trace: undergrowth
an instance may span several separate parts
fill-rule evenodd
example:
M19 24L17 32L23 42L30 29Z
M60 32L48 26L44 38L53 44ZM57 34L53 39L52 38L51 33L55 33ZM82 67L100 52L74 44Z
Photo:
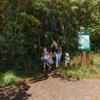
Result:
M96 55L92 54L91 53L90 58L88 64L88 66L86 67L82 67L80 61L81 60L80 56L77 56L72 59L70 65L62 67L59 69L61 74L65 77L70 78L68 77L75 78L80 78L78 79L83 78L100 78L100 65L99 67L100 63L100 59L99 61L100 57L100 54L94 54Z
M17 76L14 72L10 70L10 71L5 72L7 73L0 73L0 86L5 86L15 84L17 84L21 82L21 78Z

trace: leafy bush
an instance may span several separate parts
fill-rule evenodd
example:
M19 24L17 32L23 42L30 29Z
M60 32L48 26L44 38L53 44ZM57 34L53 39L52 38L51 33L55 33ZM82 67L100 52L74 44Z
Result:
M91 76L91 74L89 70L83 69L79 68L81 69L71 69L63 70L65 69L60 69L61 74L65 77L70 78L76 78L77 79L89 77Z
M89 62L90 62L89 66L86 67L88 68L82 68L80 63L79 59L82 59L78 56L74 57L72 61L71 62L70 66L65 66L61 68L60 69L61 74L66 77L76 78L80 78L95 77L99 77L100 79L100 67L97 67L96 64L98 64L100 60L99 61L100 57L99 54L90 54L90 58ZM92 58L92 62L91 64L91 60Z
M70 65L71 68L75 69L76 68L80 68L81 66L81 57L76 55L74 58L72 58Z
M15 73L13 71L9 71L3 74L1 74L0 86L5 86L19 83L21 82L21 78L17 77Z

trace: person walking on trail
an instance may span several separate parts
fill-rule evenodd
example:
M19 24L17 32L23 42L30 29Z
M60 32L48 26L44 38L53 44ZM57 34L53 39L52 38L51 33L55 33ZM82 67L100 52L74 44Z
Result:
M42 58L41 58L43 61L43 69L44 67L43 71L46 71L46 66L48 66L50 70L50 67L48 61L49 54L46 47L43 49L43 51Z
M50 51L49 53L48 62L52 69L53 63L53 53Z
M62 48L55 42L57 41L53 41L51 47L53 48L56 59L55 64L56 64L56 68L58 68L60 65L61 58L62 52Z

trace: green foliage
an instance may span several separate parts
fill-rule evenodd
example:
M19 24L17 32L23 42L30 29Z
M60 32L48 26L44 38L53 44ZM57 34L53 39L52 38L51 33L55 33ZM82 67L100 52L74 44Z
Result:
M91 77L92 74L91 74L89 70L83 69L79 68L81 69L70 69L64 70L66 69L61 69L62 76L63 75L66 77L70 78L74 78L78 79Z
M64 36L59 36L59 39L58 40L61 45L64 46L68 43L68 38Z
M15 84L17 84L21 82L21 78L17 77L13 71L9 71L3 74L1 74L1 75L0 79L1 77L0 82L0 86L5 86Z
M23 12L19 15L23 16L21 17L24 18L24 21L29 22L34 25L34 24L39 25L40 24L39 20L35 17L31 15L29 15L24 12Z
M92 59L92 64L91 62L87 68L83 68L81 67L79 59L82 59L78 56L79 57L74 57L70 64L70 66L65 66L61 68L60 69L61 74L65 77L70 78L79 78L77 79L86 78L92 78L90 77L94 78L95 77L100 78L100 67L96 65L100 65L99 64L100 55L99 57L100 54L91 54L90 57L89 61L90 60Z
M78 68L78 67L74 69L70 68L68 68L64 67L60 69L61 74L65 77L68 78L74 78L78 79L87 78L100 78L100 70L99 66L98 68L95 66L90 67L92 68L86 68L88 69L82 68Z
M25 6L30 2L13 1L9 1L9 6L8 4L7 8L5 12L2 12L2 14L12 14L12 16L6 16L3 18L9 18L9 20L6 20L6 24L3 27L3 31L1 31L2 33L0 35L0 46L1 50L0 51L1 57L0 59L1 67L5 69L7 68L3 66L9 66L8 68L10 69L10 66L15 66L15 67L20 66L24 66L24 67L28 65L26 64L32 60L34 52L34 45L35 41L34 37L34 33L36 33L36 30L39 25L40 25L40 21L32 14L34 13L29 14L29 12L27 10L29 9L27 5L27 9L22 6L21 5L21 4ZM8 13L8 8L11 11L9 12ZM10 9L9 7L10 5ZM34 31L33 29L34 27ZM30 57L31 59L29 59ZM38 31L37 32L38 34Z
M18 66L22 66L24 70L27 66L32 66L33 62L33 58L38 59L40 56L40 51L42 46L47 45L49 48L51 39L56 38L59 43L66 48L70 47L71 49L69 50L74 51L78 50L77 49L77 39L76 34L79 29L80 24L81 25L85 26L87 30L91 32L92 49L95 50L99 51L100 49L100 42L99 44L100 38L99 40L100 34L100 0L50 0L0 0L0 51L0 61L1 69L9 69L14 68L15 70ZM13 67L9 68L11 67L9 66L15 66Z

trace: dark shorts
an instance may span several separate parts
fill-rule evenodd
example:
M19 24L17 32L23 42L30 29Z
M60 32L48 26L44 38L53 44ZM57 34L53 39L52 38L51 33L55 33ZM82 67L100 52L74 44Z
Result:
M48 60L44 60L43 63L44 64L48 64Z

